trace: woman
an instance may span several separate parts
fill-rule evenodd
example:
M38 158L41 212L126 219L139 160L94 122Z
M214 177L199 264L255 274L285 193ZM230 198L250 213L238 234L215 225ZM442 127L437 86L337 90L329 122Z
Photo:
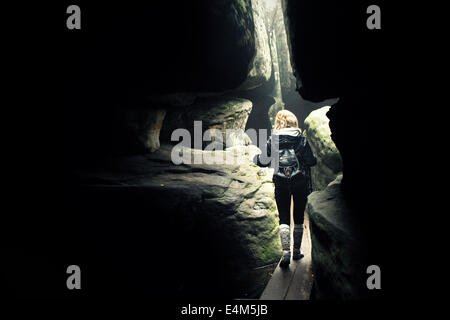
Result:
M300 249L303 233L304 211L306 204L309 187L309 183L307 173L310 167L316 165L316 160L306 139L301 133L296 116L291 112L287 110L282 110L277 113L275 121L275 129L272 134L267 143L267 155L271 158L277 156L279 161L278 168L275 168L273 179L275 186L275 197L278 208L279 216L279 228L283 252L282 258L280 264L283 268L288 267L291 258L290 243L290 219L291 197L293 197L294 207L293 213L294 217L293 252L293 259L298 260L304 257ZM269 166L270 162L265 165L261 163L260 154L256 159L256 163L261 166ZM272 141L278 141L278 148L271 149L272 145Z

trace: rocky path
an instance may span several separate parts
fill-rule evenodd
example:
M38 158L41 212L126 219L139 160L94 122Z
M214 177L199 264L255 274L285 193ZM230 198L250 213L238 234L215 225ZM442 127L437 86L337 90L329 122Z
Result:
M261 296L259 300L309 300L313 282L313 278L311 258L311 243L309 217L306 211L304 224L305 228L302 243L302 250L305 256L301 260L295 261L292 259L288 269L283 269L278 265Z

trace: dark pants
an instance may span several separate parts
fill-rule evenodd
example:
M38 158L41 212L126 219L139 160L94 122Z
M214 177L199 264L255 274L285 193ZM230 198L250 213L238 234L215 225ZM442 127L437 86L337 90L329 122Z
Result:
M290 225L290 216L291 194L293 197L294 206L293 215L295 224L303 224L304 220L304 212L306 204L308 192L307 191L307 178L300 173L289 179L277 176L274 176L273 180L275 185L275 197L279 214L279 223Z

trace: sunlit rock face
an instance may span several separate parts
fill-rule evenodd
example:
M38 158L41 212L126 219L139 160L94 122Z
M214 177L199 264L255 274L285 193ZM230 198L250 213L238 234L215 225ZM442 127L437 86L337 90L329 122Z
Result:
M272 71L272 60L269 43L269 36L266 27L266 14L263 0L251 0L251 4L253 11L253 16L255 35L255 45L256 53L252 62L250 71L246 80L240 85L238 89L243 90L247 90L256 88L269 81Z
M311 112L306 119L304 125L307 138L313 152L317 159L317 165L311 168L311 174L313 190L322 190L331 182L336 178L338 174L342 172L342 161L339 152L331 138L331 132L329 126L329 120L326 114L331 107L327 106Z
M273 25L272 29L275 36L278 60L279 69L280 73L280 82L282 90L283 97L296 93L296 79L293 74L291 63L291 59L289 51L289 47L286 32L286 28L281 4L277 3L275 10L276 10L273 14Z
M308 197L307 209L309 213L312 245L312 258L315 281L313 295L315 299L363 299L367 291L365 270L367 266L364 261L364 243L347 205L342 195L341 188L342 175L340 175L322 191L313 192Z
M84 224L86 237L92 239L90 246L94 256L103 261L117 261L112 266L116 275L134 286L133 290L143 290L147 287L158 296L242 297L240 290L242 279L256 268L275 262L279 259L281 250L278 232L278 215L274 194L271 169L257 167L250 160L257 151L255 146L242 147L239 154L232 148L227 151L208 152L189 149L182 151L193 155L228 156L231 164L185 164L176 166L171 161L172 146L162 145L158 151L144 156L132 156L117 158L99 171L79 171L81 186L77 215ZM241 164L237 164L237 155L242 155ZM127 237L121 237L127 230L132 230ZM102 236L98 237L96 229L101 228ZM250 286L261 286L257 282Z

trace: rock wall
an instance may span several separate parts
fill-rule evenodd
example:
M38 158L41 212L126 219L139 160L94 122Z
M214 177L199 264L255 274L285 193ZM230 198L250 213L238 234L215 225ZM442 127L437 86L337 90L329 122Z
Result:
M261 0L253 0L252 4L255 10L254 15L258 22L255 21L258 31L256 33L259 39L265 39L258 48L257 53L253 66L257 66L262 71L266 72L265 77L258 77L264 81L259 81L259 86L249 86L247 85L239 87L233 94L239 97L251 100L254 107L247 123L247 128L262 129L270 130L272 127L272 121L269 114L271 110L283 108L283 104L281 95L280 74L278 65L279 61L277 54L276 34L273 32L272 17L273 8L266 2Z
M248 65L249 70L246 77L239 86L228 91L228 98L218 91L194 93L195 101L188 101L189 108L175 108L170 104L166 104L168 114L162 137L165 142L169 142L170 133L177 128L189 128L192 132L193 121L203 121L204 130L215 128L222 130L225 142L225 129L244 129L253 103L243 105L238 98L233 99L233 95L247 98L253 94L236 94L236 92L251 92L258 89L264 91L261 87L269 87L273 86L269 81L275 77L279 89L279 75L276 71L277 67L276 47L271 48L269 34L266 25L266 12L263 0L251 0L250 7L244 2L234 4L236 13L234 17L239 28L246 23L252 23L252 27L248 27L246 36L253 37L252 41L248 41L247 45L253 45L254 54L251 61ZM248 19L245 15L250 13L253 19L244 23L241 19ZM264 107L254 103L258 109L265 109ZM229 50L224 42L223 50ZM220 61L214 62L221 66ZM237 39L240 44L243 39ZM158 100L158 97L153 97L153 100ZM255 102L261 100L256 97ZM249 143L247 138L245 143Z
M265 9L263 0L251 0L251 5L253 10L253 14L255 37L256 53L251 64L251 68L246 80L239 86L238 90L248 90L256 88L269 81L272 73L272 60L269 43L269 36L265 22Z
M304 126L307 138L313 152L317 159L317 165L311 168L312 187L314 191L322 190L342 172L342 161L339 152L331 138L331 131L329 127L329 120L326 115L330 108L328 105L312 112L309 115L305 120Z
M132 114L140 114L149 119L156 119L160 122L162 111L169 116L173 109L176 114L180 105L186 106L192 104L197 97L220 95L225 91L234 90L245 83L250 87L260 86L269 80L271 73L271 59L267 36L260 15L261 4L259 0L200 0L193 2L181 2L176 4L165 1L148 2L139 7L125 4L109 6L100 10L96 6L88 4L83 8L95 17L110 17L106 21L100 18L89 21L89 32L83 39L83 45L89 45L89 54L77 56L77 71L73 78L71 89L74 93L67 102L68 125L67 134L70 156L75 160L90 162L94 157L99 158L113 154L133 154L157 150L159 125L152 126L151 133L147 132L146 124L139 123Z
M296 79L293 74L293 70L291 65L291 61L288 42L287 38L286 29L284 18L282 10L281 2L278 3L273 14L273 31L275 35L276 39L276 43L278 59L279 63L281 88L283 88L283 95L287 95L289 91L290 92L295 92L296 86Z
M307 209L309 214L312 245L312 258L314 277L314 286L313 295L315 299L329 299L350 300L363 298L367 292L366 283L366 270L364 244L360 232L342 195L341 188L342 175L340 175L322 191L313 192L308 197Z
M342 159L343 179L341 184L346 203L353 213L353 220L358 223L367 240L366 251L370 252L369 264L376 260L380 264L389 248L388 237L384 242L380 241L379 229L372 224L379 219L380 213L386 211L387 182L392 180L392 175L388 174L386 145L393 139L387 139L386 123L396 106L391 109L386 107L391 100L389 63L391 53L386 50L386 33L366 29L364 12L371 3L367 0L357 4L332 0L282 0L292 64L297 81L297 90L303 98L315 102L336 98L327 114L332 139L340 153ZM370 297L376 298L375 292Z
M327 116L330 120L331 136L342 157L344 174L343 185L347 196L352 198L351 204L364 207L368 203L381 203L372 197L377 194L377 188L382 188L383 182L382 175L377 175L377 183L369 182L366 175L361 173L381 166L383 143L382 125L386 114L385 104L389 99L383 96L386 92L386 76L389 72L384 63L383 37L378 33L368 31L361 16L370 3L366 1L358 5L331 0L282 0L292 64L297 81L297 89L304 99L315 102L338 97L339 101L332 104ZM361 186L372 190L370 192L363 192ZM375 210L371 214L376 214Z

